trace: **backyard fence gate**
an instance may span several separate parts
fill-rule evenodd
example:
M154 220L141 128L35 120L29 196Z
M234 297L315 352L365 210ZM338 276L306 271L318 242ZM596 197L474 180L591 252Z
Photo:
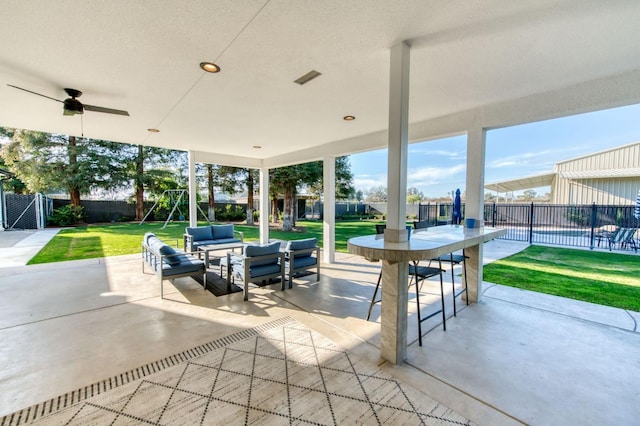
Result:
M4 225L9 229L41 229L46 227L46 218L51 213L53 206L52 200L41 194L4 194L4 203L6 207L5 214L5 221Z

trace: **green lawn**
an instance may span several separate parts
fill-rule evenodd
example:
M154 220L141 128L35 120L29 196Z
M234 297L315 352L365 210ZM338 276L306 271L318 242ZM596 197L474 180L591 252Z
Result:
M622 254L540 246L530 246L522 252L484 266L483 275L485 281L533 291L555 295L640 312L640 257Z
M640 257L620 254L538 246L531 246L520 253L484 266L484 280L504 285L636 311L640 311ZM169 223L166 229L162 230L163 222L142 224L128 223L77 227L60 231L28 264L34 264L139 253L142 236L147 232L153 232L167 242L176 242L180 247L186 222ZM347 252L347 241L350 237L375 233L375 221L336 221L336 251ZM270 238L288 240L316 237L322 246L322 222L312 221L300 221L296 224L304 231L295 232L270 231ZM246 241L256 241L260 238L258 226L235 225L236 229L244 232Z
M176 242L182 248L182 238L187 222L177 222L169 223L166 228L162 230L163 222L141 224L131 223L96 225L85 226L61 230L28 264L34 264L83 259L136 253L140 253L142 237L146 232L152 232L167 242ZM375 221L337 221L336 226L336 250L340 252L347 252L347 241L350 237L375 233ZM298 221L296 225L304 230L300 232L286 232L270 230L270 238L288 240L316 237L322 247L322 222L314 221ZM244 232L245 241L259 241L259 230L257 226L235 225L235 229Z

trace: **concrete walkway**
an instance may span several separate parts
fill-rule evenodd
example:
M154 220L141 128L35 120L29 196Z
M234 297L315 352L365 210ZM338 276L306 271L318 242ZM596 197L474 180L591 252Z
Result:
M27 265L27 262L37 254L60 230L60 228L46 228L48 229L38 230L0 231L0 267L20 266Z

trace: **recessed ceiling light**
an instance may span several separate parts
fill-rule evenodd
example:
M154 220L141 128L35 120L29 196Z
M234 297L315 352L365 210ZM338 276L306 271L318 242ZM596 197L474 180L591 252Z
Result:
M348 121L352 121L356 119L356 117L351 115L348 115L343 117L343 120Z
M260 149L263 147L259 145L254 145L253 148L256 149Z
M211 73L216 73L220 72L221 68L217 65L212 62L202 62L201 61L200 66L204 71Z
M157 129L153 128L149 128L148 131L152 133L158 133L161 132Z

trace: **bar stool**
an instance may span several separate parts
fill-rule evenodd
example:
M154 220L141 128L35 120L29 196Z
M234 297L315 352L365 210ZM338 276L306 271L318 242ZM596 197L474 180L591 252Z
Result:
M456 298L461 295L467 292L467 277L466 264L465 259L469 258L465 255L464 248L461 255L457 254L451 253L443 255L430 261L438 261L440 266L444 262L450 263L451 265L452 289L454 316L457 316ZM462 277L462 287L460 291L456 292L454 277L454 267L462 263L462 268L463 272ZM466 299L466 305L470 304L469 303L468 296Z
M427 266L419 266L417 261L413 261L409 266L409 274L413 276L411 280L415 279L418 324L419 346L422 346L422 332L421 323L441 313L443 322L443 331L446 331L446 317L442 273L444 272L441 268L441 263L439 268ZM435 276L438 275L440 279L441 308L423 318L421 315L419 296L421 286L418 285L420 280L423 282L427 279Z
M414 281L415 283L418 325L419 342L419 346L422 346L422 323L442 312L443 326L443 330L446 331L446 318L442 274L444 271L441 267L441 262L438 268L429 266L419 266L418 261L414 261L409 264L409 275L411 278L409 282L409 288ZM421 315L419 296L421 285L427 279L435 276L439 274L440 281L441 308L423 318ZM381 284L382 271L381 269L374 292L372 297L367 316L367 321L369 321L372 309L375 304L381 302L381 299L376 299L377 294ZM376 234L382 234L386 228L386 225L376 225Z
M467 292L467 281L466 264L465 259L469 258L465 254L463 249L462 255L449 253L430 260L429 266L431 265L431 261L438 261L441 267L442 262L446 262L451 264L452 288L454 316L457 316L456 298L462 294ZM454 274L454 267L462 263L463 267L463 288L458 292L456 292ZM414 229L421 229L429 227L429 221L413 221ZM467 297L466 304L469 304Z

